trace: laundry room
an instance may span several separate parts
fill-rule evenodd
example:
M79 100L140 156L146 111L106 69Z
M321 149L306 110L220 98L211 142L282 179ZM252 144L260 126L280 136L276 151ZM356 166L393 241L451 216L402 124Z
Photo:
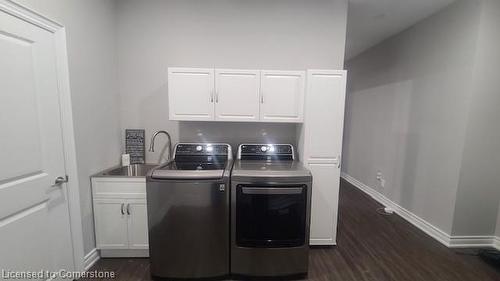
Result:
M163 279L282 280L500 280L500 143L498 81L494 62L500 62L496 27L500 22L500 4L493 0L431 0L413 1L381 0L70 0L0 0L0 71L1 153L5 162L0 173L0 238L0 279L149 280Z

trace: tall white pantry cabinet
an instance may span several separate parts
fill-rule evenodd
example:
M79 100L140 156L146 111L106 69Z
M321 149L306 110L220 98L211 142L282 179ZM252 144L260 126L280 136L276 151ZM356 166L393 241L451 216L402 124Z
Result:
M336 245L336 238L338 215L338 207L343 128L346 85L346 71L340 70L308 70L306 91L305 106L304 110L305 114L304 121L299 131L299 149L300 159L312 173L313 177L310 241L310 245Z

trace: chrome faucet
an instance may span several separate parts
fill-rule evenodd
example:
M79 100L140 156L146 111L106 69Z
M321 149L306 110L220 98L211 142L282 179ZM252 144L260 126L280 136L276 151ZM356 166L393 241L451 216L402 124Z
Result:
M149 152L154 152L154 144L156 136L161 133L165 134L167 136L168 154L167 161L170 161L171 159L172 154L171 152L172 146L171 141L171 137L169 133L163 130L162 130L155 132L152 137L150 143Z

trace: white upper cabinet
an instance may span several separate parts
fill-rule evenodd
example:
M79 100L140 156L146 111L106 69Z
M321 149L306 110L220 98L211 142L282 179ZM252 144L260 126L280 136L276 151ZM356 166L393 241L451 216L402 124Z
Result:
M261 72L261 95L260 120L266 122L303 122L304 93L305 91L305 71L277 71L265 70Z
M168 68L169 120L199 121L231 121L254 122L281 122L296 123L303 122L305 77L305 71L288 71L220 69L190 68L176 68Z
M215 72L215 120L220 121L259 121L259 110L260 70L244 70L222 69L216 69Z
M169 110L169 116L170 120L182 120L201 121L214 120L214 69L196 68L168 68L168 75Z
M342 151L342 140L345 102L346 76L346 71L326 70L310 70L307 77L308 85L307 106L306 119L308 120L306 125L308 132L305 137L307 145L307 154L309 158L320 159L334 159L338 160ZM325 129L324 121L328 121L328 129Z

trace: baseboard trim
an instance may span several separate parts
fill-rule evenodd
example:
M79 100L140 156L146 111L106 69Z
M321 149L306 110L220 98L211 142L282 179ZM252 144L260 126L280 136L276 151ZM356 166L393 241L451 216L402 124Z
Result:
M451 236L450 238L449 247L452 248L478 248L493 247L495 244L495 237L491 236Z
M494 248L500 251L500 236L496 236L498 237L495 237L494 242Z
M332 239L310 239L309 244L311 246L332 246L336 245L336 241Z
M341 177L348 182L360 190L368 195L381 204L392 209L400 216L407 221L445 246L451 248L473 248L494 247L500 250L500 237L488 236L453 236L436 227L422 218L416 215L410 211L400 206L379 192L351 176L343 172L342 171Z
M100 258L98 250L95 248L85 255L84 260L84 268L86 271L90 269Z
M101 249L100 252L100 256L103 258L121 258L119 257L126 258L149 257L149 249Z

